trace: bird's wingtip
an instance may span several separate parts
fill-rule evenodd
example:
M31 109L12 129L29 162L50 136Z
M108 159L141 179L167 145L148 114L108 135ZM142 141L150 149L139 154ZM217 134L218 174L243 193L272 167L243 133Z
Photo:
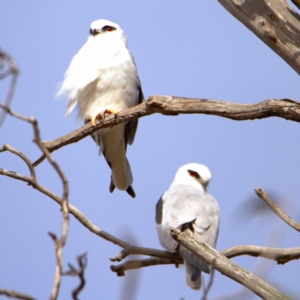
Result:
M133 198L137 197L136 196L134 189L133 190L132 186L129 186L126 190L127 193Z

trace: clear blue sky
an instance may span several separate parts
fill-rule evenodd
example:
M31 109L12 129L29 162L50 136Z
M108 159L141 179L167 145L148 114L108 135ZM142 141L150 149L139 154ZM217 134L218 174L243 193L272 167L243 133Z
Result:
M1 20L0 47L14 57L21 71L12 108L23 115L34 116L38 119L43 140L51 140L66 134L82 125L76 122L76 113L65 119L66 99L56 100L54 96L70 61L87 39L90 23L97 19L104 18L120 24L128 37L129 47L135 58L145 97L155 94L216 99L242 103L253 103L272 98L289 98L300 100L299 77L288 65L245 27L231 16L217 1L56 1L11 1L0 2ZM273 216L253 212L246 203L260 203L252 190L256 187L264 188L279 200L286 211L299 222L299 146L300 124L277 118L239 122L206 115L189 115L174 117L153 115L141 119L134 145L128 148L128 158L131 164L137 198L132 200L125 192L108 193L110 171L103 157L98 157L98 148L90 137L57 151L53 155L69 179L70 189L69 201L78 208L100 228L123 239L134 239L137 245L161 249L155 230L154 211L157 200L169 187L178 168L185 163L198 162L210 167L213 177L209 192L218 200L221 211L221 228L217 249L221 250L240 244L267 245L270 234L275 231L277 237L284 236L281 247L299 247L299 235ZM46 233L50 231L61 234L61 210L53 201L24 184L1 176L0 229L0 286L28 293L39 299L48 299L52 287L55 261L53 243ZM110 271L109 258L119 254L120 248L93 235L71 216L69 237L64 252L64 268L68 262L75 264L76 255L88 252L87 284L80 299L121 299L122 288L131 274L140 281L135 299L200 299L201 295L185 286L183 268L177 269L173 266L160 266L147 268L120 278ZM21 150L34 161L41 153L32 142L32 130L30 126L8 116L0 132L0 145L7 143ZM266 280L285 292L300 294L299 281L299 260L282 266L272 262L272 268ZM40 182L60 195L62 185L49 163L45 162L36 169ZM240 290L240 285L217 273L211 294L213 298ZM28 169L19 159L8 153L1 153L0 167L28 175ZM71 289L77 285L78 278L63 278L59 299L69 299ZM258 259L241 257L233 260L251 270L255 269ZM2 82L0 86L2 100L8 85Z

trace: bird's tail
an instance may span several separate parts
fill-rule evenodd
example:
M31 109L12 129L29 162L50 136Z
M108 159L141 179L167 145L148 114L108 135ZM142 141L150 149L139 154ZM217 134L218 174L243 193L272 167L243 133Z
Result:
M184 261L186 277L186 285L195 290L200 290L202 281L201 280L201 270L196 266L192 264L191 264L185 260Z
M133 178L130 165L126 157L126 146L124 133L125 129L125 124L122 123L112 128L102 129L96 132L93 136L94 140L100 147L100 151L104 156L106 160L112 171L110 187L110 192L114 191L115 187L120 190L126 190L131 197L135 197L135 193L132 187Z
M210 274L210 269L205 262L204 262L191 252L185 248L181 246L179 246L178 251L180 255L184 258L184 262L186 275L186 285L190 287L195 290L199 290L201 287L201 273L202 271L208 274Z
M134 198L135 198L136 195L134 190L132 186L133 180L133 178L131 168L129 162L125 156L126 163L126 167L125 169L126 175L124 176L124 171L123 174L120 172L120 168L119 168L116 170L115 171L112 167L112 172L111 181L109 189L111 193L114 191L115 187L116 187L121 190L122 190L126 189L122 187L126 186L124 184L124 177L126 177L127 179L127 186L126 190L129 195ZM121 189L120 187L121 185Z

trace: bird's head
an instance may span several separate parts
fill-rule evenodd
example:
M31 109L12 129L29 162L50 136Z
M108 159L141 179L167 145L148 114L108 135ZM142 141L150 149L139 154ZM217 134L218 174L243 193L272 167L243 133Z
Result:
M180 167L175 176L174 182L172 183L179 183L190 184L196 187L200 187L206 192L210 181L212 178L212 176L209 169L205 166L200 164L194 163L190 163Z
M124 43L127 48L127 39L124 32L123 31L119 25L110 21L102 19L100 19L91 23L90 30L90 36L95 39L104 39L114 41L120 41L124 42Z

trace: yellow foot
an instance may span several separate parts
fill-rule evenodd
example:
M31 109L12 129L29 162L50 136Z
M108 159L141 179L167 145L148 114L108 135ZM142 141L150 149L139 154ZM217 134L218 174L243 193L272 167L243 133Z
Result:
M89 122L90 120L92 124L94 127L96 124L96 120L104 120L107 115L115 114L118 112L110 109L104 109L106 110L102 113L100 113L94 116L95 117L90 117L85 120L85 123Z
M103 114L104 119L107 115L115 114L118 112L110 109L106 109Z
M97 125L96 124L96 120L103 120L104 119L101 113L98 114L94 116L90 119L93 126Z

